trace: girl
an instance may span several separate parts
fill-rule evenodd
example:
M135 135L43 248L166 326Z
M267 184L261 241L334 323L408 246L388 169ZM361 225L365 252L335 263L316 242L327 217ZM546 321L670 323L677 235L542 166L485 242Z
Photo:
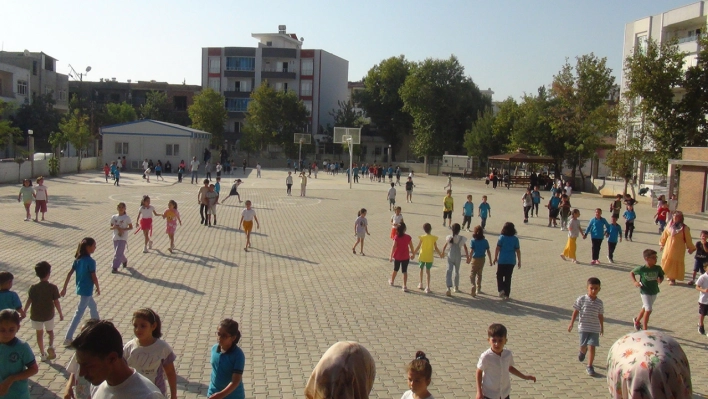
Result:
M180 226L182 225L179 213L177 209L178 206L175 200L170 200L168 204L168 209L163 212L163 218L166 219L166 232L170 240L170 246L168 250L173 253L174 247L174 235L176 231L178 221Z
M26 212L26 218L23 220L27 221L31 220L30 208L33 198L34 190L33 192L32 184L30 179L23 179L23 185L20 190L18 197L18 202L22 201Z
M535 211L535 216L538 217L539 204L544 197L541 196L538 185L533 188L535 189L531 192L533 199L533 209L531 213L533 217L533 211Z
M162 176L162 165L161 161L158 160L158 161L155 167L156 180L159 181L161 178L164 182L164 178Z
M394 213L391 218L391 223L392 227L390 237L391 239L395 239L397 235L397 230L398 226L404 223L403 217L401 214L402 208L399 206L394 208L395 215Z
M103 169L106 183L108 180L109 174L113 174L111 172L111 167L109 167L108 163L105 163Z
M66 369L69 374L69 378L65 387L64 398L83 399L90 399L90 393L91 383L84 378L79 376L80 372L79 367L74 354L70 359L69 363L67 364ZM98 320L94 319L90 319L83 324L81 331L82 331L98 323Z
M568 228L569 219L572 213L571 210L571 205L569 201L569 196L566 194L562 194L561 197L560 209L559 213L560 217L561 231L563 231Z
M45 213L47 212L48 196L48 191L46 186L44 186L44 178L41 176L36 179L37 185L34 190L35 208L35 216L34 221L38 223L38 213L42 212L42 221L46 220L45 219Z
M230 399L245 399L245 391L242 381L242 377L245 366L245 356L243 352L237 345L241 337L238 323L231 319L225 319L220 322L217 332L217 344L211 348L211 358L210 362L212 369L211 378L207 394L207 397L216 397Z
M568 240L563 252L560 256L563 260L570 260L574 263L577 263L576 254L576 241L582 230L579 219L580 213L579 209L573 209L571 219L568 225Z
M518 268L521 268L520 249L519 240L516 236L516 231L513 223L507 221L503 227L497 245L495 253L495 258L492 264L497 264L497 280L499 296L504 300L508 300L510 295L512 274L518 258Z
M139 227L139 230L142 230L144 237L144 248L143 253L148 253L148 248L152 250L152 242L149 237L152 235L152 227L153 221L152 216L164 216L160 214L157 214L154 207L150 205L150 196L144 195L142 200L141 205L137 219Z
M364 239L366 235L370 235L368 231L368 222L366 218L367 211L364 207L358 212L358 216L355 222L354 227L354 232L357 239L352 249L354 255L356 253L356 249L357 245L360 245L360 255L365 256L363 251Z
M126 231L134 229L133 228L132 222L126 212L126 204L122 202L117 205L118 214L111 216L110 229L113 230L114 255L112 267L112 273L118 273L119 266L122 264L124 268L127 266L127 258L125 255L125 250L127 246L128 237Z
M524 223L528 223L529 212L532 208L533 204L533 199L530 188L527 188L525 194L522 195L522 203L524 214Z
M239 203L243 202L240 200L240 196L237 190L239 185L243 183L241 179L236 179L231 188L229 193L225 199L221 201L222 205L230 196L234 196L235 195L239 199Z
M415 359L407 365L407 375L409 390L402 395L401 399L434 399L428 388L431 382L432 372L432 368L429 361L426 357L425 353L417 350Z
M96 290L96 295L100 295L100 290L98 280L96 274L96 262L92 259L91 254L96 250L96 243L93 238L87 237L79 243L75 256L75 260L67 276L60 296L65 297L68 284L73 273L76 272L76 292L80 297L78 307L72 319L66 334L64 343L65 347L71 345L74 333L80 322L87 307L89 308L91 319L100 319L96 303L93 297L94 285Z
M171 399L177 399L176 382L176 373L174 363L176 356L170 346L165 341L160 339L162 335L160 317L151 308L143 308L134 312L132 321L136 338L124 344L123 357L131 367L154 383L166 397L166 391L165 376L169 386Z
M471 296L474 297L481 292L481 285L482 273L485 262L485 251L489 258L491 264L493 264L488 240L485 239L482 226L477 225L473 231L473 238L470 242L471 257L468 257L467 263L473 262L470 277L472 287L471 292Z
M708 260L708 231L704 230L700 234L700 241L695 242L696 249L694 257L695 258L692 279L688 283L689 286L694 285L695 283L697 273L701 274L705 273L705 267Z
M453 274L453 267L455 271L454 290L455 293L459 293L460 268L462 258L460 248L464 248L465 255L465 259L469 257L469 253L466 244L466 238L459 235L461 228L460 224L456 223L452 225L452 235L448 235L442 251L444 254L449 246L449 250L447 253L448 261L446 277L447 287L446 296L451 296L451 291L453 288L452 272Z
M403 276L403 284L402 288L403 292L408 292L407 285L407 269L410 260L414 259L414 249L411 237L405 233L406 231L406 225L402 221L396 228L397 235L394 240L389 259L389 262L394 262L394 269L389 280L389 285L393 287L399 268L401 268Z

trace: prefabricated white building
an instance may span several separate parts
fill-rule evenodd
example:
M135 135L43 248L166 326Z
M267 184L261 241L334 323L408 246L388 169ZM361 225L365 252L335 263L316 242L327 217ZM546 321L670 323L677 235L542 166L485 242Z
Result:
M201 162L204 149L208 147L211 140L211 133L206 132L174 124L153 120L140 120L132 122L102 127L100 131L103 142L103 161L109 163L125 156L127 161L127 167L134 170L142 168L142 161L147 158L155 163L159 160L164 164L169 160L175 172L180 161L184 160L187 165L193 156Z

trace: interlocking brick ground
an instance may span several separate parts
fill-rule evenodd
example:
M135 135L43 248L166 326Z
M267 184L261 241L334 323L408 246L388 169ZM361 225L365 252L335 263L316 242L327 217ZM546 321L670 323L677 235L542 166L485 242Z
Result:
M247 363L243 379L248 398L300 398L309 375L322 353L337 340L356 340L365 345L376 359L377 373L372 398L398 398L407 388L404 368L417 349L426 351L434 369L431 391L437 398L469 398L475 394L474 372L479 355L487 348L486 329L491 322L501 322L509 328L508 348L514 351L519 370L537 376L536 384L512 378L513 397L606 398L605 363L607 351L616 338L632 329L631 320L641 305L638 293L629 280L629 269L642 262L642 249L658 247L658 237L648 204L636 206L639 217L634 242L619 243L614 264L589 265L590 242L579 241L579 265L563 262L558 256L565 243L567 233L546 227L546 217L534 218L522 225L521 190L492 189L477 181L454 179L455 221L461 223L461 208L467 194L473 194L475 206L488 194L493 216L489 221L487 237L493 246L504 221L515 222L521 242L523 267L514 272L512 300L506 303L495 297L495 268L486 266L483 280L484 294L474 299L468 293L445 297L445 261L436 259L432 274L432 294L417 290L417 268L411 267L408 293L402 293L400 273L394 289L387 282L392 266L387 260L391 245L386 195L389 186L364 178L350 190L344 175L333 176L320 173L318 179L309 179L307 199L298 197L297 181L291 197L285 197L284 170L264 170L262 180L249 173L240 189L242 199L252 199L262 225L253 237L253 250L243 252L244 234L236 229L242 207L234 197L218 209L218 226L209 228L200 226L196 196L198 187L167 176L165 182L144 183L138 174L123 173L121 188L105 183L97 172L46 179L50 197L48 220L43 223L23 222L23 207L15 201L20 186L0 186L0 254L0 268L15 273L14 288L25 302L28 287L37 281L32 266L42 259L53 264L52 281L61 287L80 239L86 235L98 239L95 257L103 295L96 298L101 316L114 321L126 340L132 339L131 312L142 306L153 307L163 318L164 338L176 351L179 395L184 398L205 397L209 379L208 349L214 343L217 323L228 316L240 321ZM154 251L143 255L141 235L130 237L128 253L129 267L116 276L110 273L112 246L108 222L119 201L125 201L134 223L142 194L149 194L159 213L171 198L178 201L183 223L176 233L177 252L170 254L162 220L155 220ZM706 338L695 331L697 292L692 287L663 285L650 324L677 337L690 359L695 394L708 392L708 381L699 378L707 367ZM588 377L577 359L577 332L566 332L574 300L585 292L585 281L595 275L603 281L600 296L605 304L605 332L596 362L597 377ZM441 247L448 230L441 225L444 177L417 176L413 204L406 204L403 187L397 197L415 244L425 222L430 222ZM57 361L40 364L40 372L30 381L33 398L61 398L70 351L59 348ZM369 231L364 256L352 255L354 218L360 207L368 208ZM610 200L583 193L572 198L572 206L580 208L584 227L596 207L607 208ZM74 294L61 299L67 320L57 323L58 345L78 302ZM34 333L26 322L18 334L37 351ZM461 291L469 292L469 265L462 266ZM228 191L231 180L241 174L224 178L223 192ZM704 227L691 220L694 235ZM688 255L685 261L689 272L693 261Z

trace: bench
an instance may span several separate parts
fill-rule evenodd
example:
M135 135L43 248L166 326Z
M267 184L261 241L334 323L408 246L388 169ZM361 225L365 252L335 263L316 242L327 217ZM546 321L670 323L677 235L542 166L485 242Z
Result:
M520 176L510 176L510 180L507 186L508 190L511 186L521 186L525 188L530 186L531 181L530 177Z

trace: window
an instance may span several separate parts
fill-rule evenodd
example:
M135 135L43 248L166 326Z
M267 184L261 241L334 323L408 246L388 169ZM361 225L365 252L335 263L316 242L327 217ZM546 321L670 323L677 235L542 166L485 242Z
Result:
M217 92L220 92L220 78L209 78L208 85L208 87L212 89Z
M47 85L46 87L45 85L45 89L44 94L49 94L53 93L53 91L51 87Z
M239 71L255 71L255 57L226 57L226 70Z
M209 73L219 73L221 72L220 61L220 57L209 57L208 64L209 62L208 68L209 66Z
M127 155L128 153L129 143L116 142L115 145L115 154L118 155Z
M301 73L302 75L309 76L313 75L313 59L304 59L302 60Z
M38 66L37 61L33 61L32 66L32 73L35 77L37 74L37 68Z
M236 133L240 133L241 129L241 123L239 121L235 121L237 122L234 122L234 127L233 132Z
M27 81L19 80L17 82L17 94L22 95L27 95L28 91L28 89L27 91L28 85Z
M300 95L303 96L312 96L312 90L313 82L310 80L302 80L301 82L301 86Z
M166 147L166 156L179 156L179 144L167 144Z
M240 92L251 92L251 82L249 81L235 81L233 91Z
M267 41L266 44L266 46L271 47L272 45L272 41Z
M246 112L248 107L248 103L250 102L250 99L226 99L226 110L233 112Z
M312 113L312 101L303 101L303 103L306 109L311 116Z
M187 109L187 97L185 96L174 96L173 99L174 105L174 109L178 111L186 111Z
M67 99L67 91L65 90L60 90L58 94L59 94L59 101L66 101Z
M648 37L646 33L638 35L637 34L636 43L636 50L642 53L645 53L647 49L648 41Z

